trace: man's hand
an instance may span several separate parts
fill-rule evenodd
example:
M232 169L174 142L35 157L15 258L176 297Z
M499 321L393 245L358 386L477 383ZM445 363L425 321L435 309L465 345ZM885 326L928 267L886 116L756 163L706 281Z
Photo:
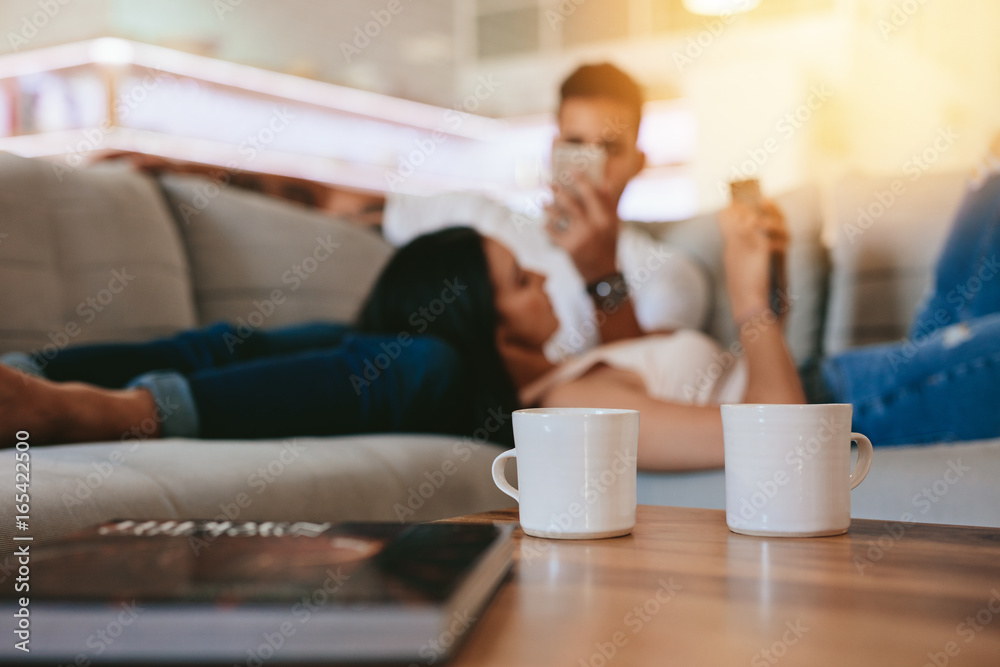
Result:
M595 187L586 177L576 174L570 187L554 187L554 202L547 210L548 217L547 230L554 243L567 251L585 283L590 285L617 272L617 243L621 224L609 193L605 187ZM613 308L606 307L602 298L592 296L598 309L601 340L605 343L636 337L643 334L635 315L634 307L630 299Z
M554 243L566 250L586 283L590 284L616 271L616 256L618 236L621 224L609 194L603 187L596 187L584 176L576 173L570 187L555 186L553 203L547 210L547 230Z

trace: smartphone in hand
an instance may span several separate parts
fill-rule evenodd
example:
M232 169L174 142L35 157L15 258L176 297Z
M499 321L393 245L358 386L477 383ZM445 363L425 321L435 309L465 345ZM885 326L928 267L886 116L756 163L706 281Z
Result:
M607 156L604 147L577 143L561 142L554 145L552 153L552 186L572 187L573 175L578 173L584 175L595 187L603 184L605 165Z
M735 180L730 182L730 186L731 198L734 203L741 203L752 208L759 208L762 198L759 182L757 179L748 179L744 180Z
M784 273L785 258L783 253L772 253L769 266L769 280L770 284L769 299L769 305L776 315L782 315L788 307L782 291L782 280ZM762 197L758 179L732 180L730 186L731 198L734 203L741 203L752 208L760 208Z

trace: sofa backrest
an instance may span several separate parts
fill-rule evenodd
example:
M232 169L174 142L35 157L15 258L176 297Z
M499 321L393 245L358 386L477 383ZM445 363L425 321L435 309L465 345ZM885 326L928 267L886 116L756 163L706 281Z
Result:
M957 171L881 178L856 176L843 179L829 191L826 208L829 219L827 230L831 246L832 270L824 342L824 353L832 354L851 347L900 339L905 336L920 301L930 283L939 253L965 190L968 173Z
M392 251L391 246L372 230L363 229L300 205L232 187L220 186L205 177L164 175L160 180L165 198L173 211L190 263L199 324L225 320L244 328L264 328L315 320L352 322Z
M294 204L235 188L226 188L200 177L168 175L157 181L123 163L107 163L73 171L46 161L0 153L0 285L0 353L16 350L53 355L60 348L81 343L146 340L220 320L254 328L317 320L352 321L393 249L375 233Z
M0 351L35 351L50 355L66 345L113 340L132 341L164 335L195 325L196 319L187 257L175 225L153 179L117 164L84 169L71 169L49 162L0 153L0 306Z

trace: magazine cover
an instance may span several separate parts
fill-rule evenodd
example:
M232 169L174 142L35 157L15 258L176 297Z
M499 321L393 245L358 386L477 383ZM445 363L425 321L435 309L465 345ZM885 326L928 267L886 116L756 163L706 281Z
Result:
M75 651L94 655L96 642L102 659L127 661L176 659L222 660L248 665L270 656L286 660L408 660L431 664L447 657L473 625L481 609L511 566L511 527L445 523L428 524L186 521L122 521L102 525L33 551L30 589L31 653L18 655L5 647L4 657L73 661ZM20 593L5 590L4 615L11 618Z

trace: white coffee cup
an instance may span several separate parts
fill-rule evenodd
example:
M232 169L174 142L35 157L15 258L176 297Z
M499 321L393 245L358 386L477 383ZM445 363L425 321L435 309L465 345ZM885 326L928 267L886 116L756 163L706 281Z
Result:
M872 444L866 436L851 431L852 404L790 405L721 405L724 439L727 524L732 531L748 535L801 537L835 535L845 533L850 527L850 491L861 483L870 469L873 453ZM858 443L858 461L851 470L851 440Z
M526 534L538 537L570 539L587 539L613 537L630 533L635 524L636 508L636 462L640 413L634 410L587 408L537 408L518 410L512 413L515 448L502 453L493 462L492 473L496 486L519 503L520 524ZM505 478L505 461L516 456L518 488L513 488Z

